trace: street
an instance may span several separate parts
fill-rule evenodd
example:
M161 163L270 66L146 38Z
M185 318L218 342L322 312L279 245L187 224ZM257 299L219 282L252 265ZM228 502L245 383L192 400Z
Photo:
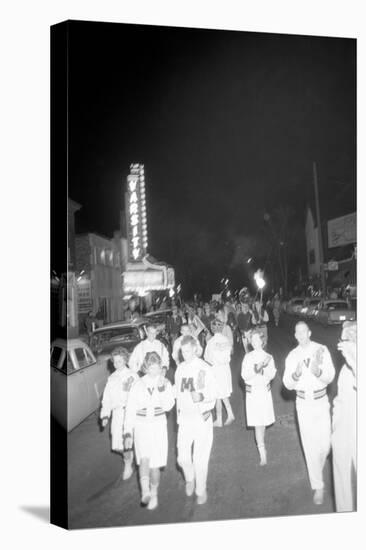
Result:
M151 511L141 508L137 474L123 483L120 477L122 465L122 457L110 451L109 430L101 431L96 413L91 415L68 435L69 495L69 528L85 528L198 521L326 513L334 511L331 465L329 458L325 468L326 492L324 502L321 506L314 505L294 415L294 395L283 387L282 380L285 357L296 343L292 332L297 319L283 315L277 328L271 323L269 327L269 341L268 350L274 357L277 373L272 385L272 392L277 422L266 430L266 442L268 457L268 466L260 467L254 436L254 430L246 428L244 393L240 375L242 355L238 350L232 360L233 393L231 399L236 420L230 427L214 428L214 440L209 467L208 480L208 502L202 506L196 506L194 497L186 497L182 475L177 468L175 446L176 435L175 410L171 411L168 418L169 440L168 465L162 473L157 510ZM323 327L314 323L311 327L313 339L328 346L338 374L342 358L335 348L340 334L340 327ZM331 399L336 394L336 380L328 388Z

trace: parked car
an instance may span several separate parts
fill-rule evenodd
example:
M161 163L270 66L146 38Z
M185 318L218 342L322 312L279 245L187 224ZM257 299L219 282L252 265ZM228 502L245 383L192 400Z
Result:
M135 348L137 344L146 338L146 326L150 320L144 316L130 321L123 321L111 323L97 329L93 332L90 338L90 346L93 352L101 356L108 358L115 347L120 346L124 346L130 353ZM157 337L167 348L170 353L169 340L165 337L164 326L159 317L152 323L157 325L158 331Z
M99 407L102 394L110 373L108 361L102 358L97 359L86 342L79 339L56 339L51 345L51 414L61 426L69 432L79 424Z
M108 324L94 330L90 338L90 346L93 352L99 354L110 354L113 349L118 346L122 346L131 352L138 343L146 337L146 334L144 328L146 324L146 320L140 318L129 321L122 321Z
M314 297L310 298L305 298L303 306L300 312L300 316L304 318L309 320L310 319L314 316L314 313L321 300L321 298L317 297Z
M351 297L350 300L350 306L355 312L355 319L357 319L357 297Z
M151 323L155 324L159 326L164 325L166 331L167 321L167 320L172 314L172 310L170 309L166 309L164 310L160 310L147 313L144 315L144 319L148 320Z
M314 319L325 326L337 324L341 324L345 321L352 321L356 319L356 314L355 310L350 307L347 301L338 299L336 300L322 300L318 305L314 313Z
M168 348L170 352L170 336L168 328L168 319L172 314L172 309L167 309L165 310L160 310L152 312L145 314L143 318L144 318L145 322L153 324L158 330L158 336Z
M304 297L295 297L291 299L287 302L286 309L286 313L291 314L298 315L301 310L303 306L304 301Z

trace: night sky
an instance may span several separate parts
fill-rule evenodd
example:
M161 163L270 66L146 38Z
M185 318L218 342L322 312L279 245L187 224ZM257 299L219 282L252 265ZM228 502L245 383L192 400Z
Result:
M206 287L214 292L219 278L229 271L235 251L234 241L239 235L255 235L263 230L263 214L285 205L292 208L294 223L304 225L306 204L314 201L312 162L317 161L321 214L326 219L356 211L355 111L356 107L356 41L349 39L306 37L225 31L215 31L134 25L71 22L69 26L69 121L70 125L69 196L83 206L76 216L77 232L93 231L110 237L119 226L119 215L124 199L124 186L131 162L142 162L145 166L150 254L175 266L178 280L182 279L190 290ZM187 276L187 263L192 268Z

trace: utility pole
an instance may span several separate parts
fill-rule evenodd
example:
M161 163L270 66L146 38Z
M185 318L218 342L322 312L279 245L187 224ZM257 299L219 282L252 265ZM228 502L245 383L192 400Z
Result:
M320 269L321 281L322 297L325 298L326 292L325 272L324 267L324 254L323 249L322 228L321 223L319 202L318 187L317 170L316 163L317 162L313 161L313 173L315 194L316 214L318 230L318 237L319 255Z

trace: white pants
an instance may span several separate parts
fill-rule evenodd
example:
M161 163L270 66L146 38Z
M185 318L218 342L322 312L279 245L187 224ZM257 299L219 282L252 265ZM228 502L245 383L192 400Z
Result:
M178 463L182 468L184 473L185 481L188 482L195 480L196 484L196 494L201 495L205 492L207 483L208 466L213 439L213 428L212 415L206 421L202 418L185 420L183 419L179 425L177 440ZM192 444L193 446L193 461L192 458Z
M302 399L298 397L296 400L296 406L301 437L311 488L315 490L324 488L323 475L323 470L325 462L330 450L331 434L331 430L330 409L328 397L326 396L317 400Z

